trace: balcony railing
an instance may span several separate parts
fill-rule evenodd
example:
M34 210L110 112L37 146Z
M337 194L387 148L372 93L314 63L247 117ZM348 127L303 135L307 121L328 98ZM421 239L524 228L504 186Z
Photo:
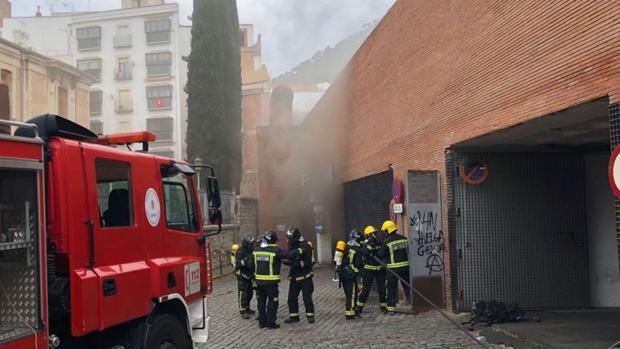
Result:
M119 113L128 113L133 112L133 100L128 100L130 101L125 101L122 103L120 103L120 102L116 104L116 112Z
M130 34L118 34L114 36L114 47L116 48L120 48L131 47L132 45L132 35Z
M123 69L115 68L114 70L114 74L115 80L131 80L132 78L132 70L131 68Z

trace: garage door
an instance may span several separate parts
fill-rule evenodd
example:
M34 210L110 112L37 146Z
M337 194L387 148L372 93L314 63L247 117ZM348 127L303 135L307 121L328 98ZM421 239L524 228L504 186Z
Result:
M589 291L587 253L587 240L584 187L584 164L580 156L569 153L457 153L452 170L456 175L452 181L455 207L450 211L456 232L458 287L463 308L469 309L473 301L494 300L519 303L526 309L555 309L584 308L589 306ZM479 163L483 163L489 174L483 183L466 183L459 165L472 159Z
M392 198L392 191L393 171L387 171L381 173L366 177L353 181L345 183L344 189L345 199L345 217L346 229L339 238L346 241L348 233L355 228L363 229L366 225L373 225L379 228L386 219L389 219L389 204Z

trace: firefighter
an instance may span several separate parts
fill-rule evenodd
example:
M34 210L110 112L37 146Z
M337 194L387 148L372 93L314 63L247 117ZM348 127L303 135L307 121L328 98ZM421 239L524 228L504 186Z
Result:
M315 323L313 299L312 296L314 290L313 275L313 255L312 246L303 237L297 227L291 227L287 232L287 236L289 251L296 251L299 257L293 261L285 262L290 265L289 281L290 279L288 298L289 318L284 322L288 324L300 321L298 296L301 291L306 313L306 317L309 323Z
M358 277L363 264L362 254L360 253L361 241L363 236L362 232L355 228L350 234L349 238L350 238L345 247L342 264L340 268L340 273L339 278L345 294L345 318L348 320L359 318L360 316L355 310L356 303L359 290Z
M253 296L253 288L252 269L249 268L250 261L254 247L255 240L253 234L246 234L243 239L240 248L236 251L234 264L235 266L235 275L237 276L238 286L238 298L239 310L242 318L248 319L256 313L250 309L250 303Z
M376 281L379 296L380 308L382 312L387 312L386 293L385 284L386 276L386 272L383 266L375 257L383 261L384 257L381 253L380 244L377 236L378 230L372 226L367 226L364 231L365 239L362 245L361 251L364 263L361 273L362 277L362 288L357 301L356 311L361 314L365 305L366 301L368 297L374 280Z
M406 280L410 280L409 271L409 265L408 242L407 238L402 235L398 234L395 222L389 220L384 222L381 229L385 234L382 246L382 250L381 254L385 256L384 259L389 270L386 273L387 310L389 315L394 315L398 294L398 278L395 274ZM410 287L401 281L408 303L410 303Z
M275 231L268 231L264 236L262 240L254 250L250 262L250 269L253 270L256 287L259 328L266 328L275 329L281 327L276 322L278 303L278 284L280 280L280 274L281 264L283 259L289 259L294 260L296 257L296 251L290 253L277 247L277 237Z

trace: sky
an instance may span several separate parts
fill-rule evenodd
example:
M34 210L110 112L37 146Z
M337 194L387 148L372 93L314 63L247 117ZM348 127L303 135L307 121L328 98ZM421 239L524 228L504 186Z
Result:
M363 25L383 16L396 0L237 0L240 23L255 24L255 34L262 34L263 59L272 77L282 74L308 58L312 57L315 52L334 45L339 41L356 32L362 30ZM120 7L120 0L12 0L14 16L32 16L36 12L36 8L39 4L44 14L49 14L51 4L56 12L116 9ZM166 0L166 2L178 2L181 9L181 22L189 23L187 17L191 14L193 0Z

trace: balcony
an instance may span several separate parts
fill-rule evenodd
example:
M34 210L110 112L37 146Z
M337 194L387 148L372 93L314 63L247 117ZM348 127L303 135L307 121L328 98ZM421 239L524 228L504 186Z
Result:
M129 67L125 69L114 68L114 76L115 80L120 81L127 80L131 80L132 78L132 69Z
M124 48L131 47L132 45L132 35L130 34L118 34L114 36L114 47L117 48Z
M123 113L129 113L133 112L133 100L129 100L129 101L118 102L115 109L117 114L118 113L120 114Z

